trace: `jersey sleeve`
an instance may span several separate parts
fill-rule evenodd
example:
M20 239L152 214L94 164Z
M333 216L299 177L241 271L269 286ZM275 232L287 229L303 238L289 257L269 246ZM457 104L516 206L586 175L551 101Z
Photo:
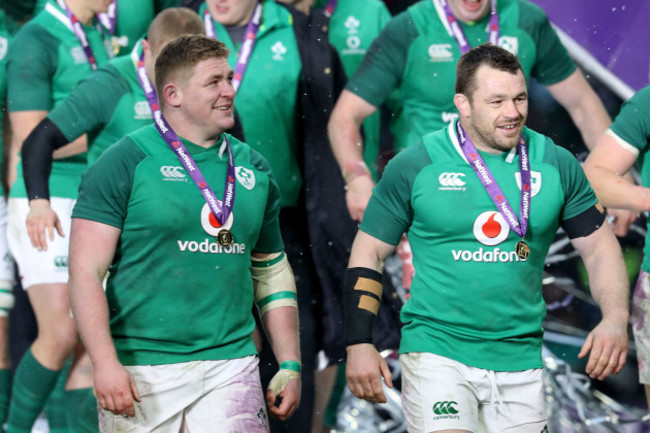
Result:
M403 233L407 231L413 219L413 212L411 197L414 183L417 176L423 167L432 162L423 144L419 143L401 152L389 162L381 179L374 189L370 200L364 214L363 220L360 226L360 230L382 241L392 245L397 245Z
M261 172L268 176L269 180L269 187L263 222L258 240L253 250L254 252L265 253L272 253L282 251L284 247L280 230L279 218L280 208L280 193L277 185L273 178L270 166L261 154L251 149L251 163Z
M641 152L645 152L650 142L650 86L642 89L638 92L630 99L624 103L614 122L610 127L610 131L614 133L617 137L625 142L629 146L631 146Z
M46 30L35 24L28 24L17 34L10 47L7 62L7 79L8 83L7 96L8 108L10 112L21 111L49 111L52 106L51 80L55 72L58 59L57 42Z
M127 213L127 209L132 189L135 171L137 166L146 156L127 135L105 151L91 167L84 173L79 189L78 199L73 210L72 217L86 219L98 222L122 229Z
M555 146L557 153L557 166L559 170L564 196L564 204L560 219L565 221L575 217L587 211L597 203L597 199L594 192L591 187L582 168L576 158L567 150L559 146Z
M82 135L108 123L112 117L115 109L123 95L129 92L128 84L112 66L108 65L92 72L87 78L81 80L68 97L48 114L48 118L58 127L68 140L72 141Z
M564 47L555 31L551 26L546 15L542 9L530 2L520 1L520 21L521 27L527 31L532 37L537 48L536 63L531 73L542 85L550 85L558 83L570 76L576 70L576 66L565 47Z
M374 106L379 107L388 97L394 88L398 87L406 65L409 46L414 39L418 36L418 32L408 12L404 12L391 20L373 42L370 47L357 71L347 84L346 89L362 98Z

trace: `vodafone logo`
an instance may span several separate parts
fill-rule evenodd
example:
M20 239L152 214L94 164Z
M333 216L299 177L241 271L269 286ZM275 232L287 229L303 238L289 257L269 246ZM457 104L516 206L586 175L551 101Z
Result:
M206 202L203 206L201 213L201 223L203 228L208 234L212 236L216 236L222 228L228 229L232 228L234 218L232 211L223 226L217 219L211 211L207 203ZM218 202L221 204L221 201Z
M496 211L487 211L480 214L476 219L473 228L474 235L479 242L487 246L495 246L505 241L508 237L510 232L510 228L501 214Z

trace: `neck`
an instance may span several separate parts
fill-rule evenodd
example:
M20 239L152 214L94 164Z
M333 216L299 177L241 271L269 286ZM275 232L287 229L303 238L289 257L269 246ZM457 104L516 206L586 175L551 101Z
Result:
M86 25L88 25L92 23L94 15L93 11L87 7L83 0L64 0L70 10L79 21Z
M296 8L297 9L306 14L309 15L311 6L314 4L314 0L298 0L293 3L293 4Z
M163 114L169 125L179 137L182 137L203 148L208 148L214 145L223 131L214 132L214 131L207 132L195 126L190 119L177 109L173 107L165 107L163 110Z

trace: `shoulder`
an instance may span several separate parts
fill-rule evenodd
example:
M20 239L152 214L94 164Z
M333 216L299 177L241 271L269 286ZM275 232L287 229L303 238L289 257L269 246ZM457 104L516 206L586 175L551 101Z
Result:
M519 11L519 22L521 27L536 27L546 25L548 24L548 18L544 10L537 5L526 0L516 0L516 5Z

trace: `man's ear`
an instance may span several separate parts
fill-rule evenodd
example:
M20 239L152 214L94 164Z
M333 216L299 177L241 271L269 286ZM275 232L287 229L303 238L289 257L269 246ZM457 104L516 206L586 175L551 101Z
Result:
M163 96L166 104L170 106L177 107L181 106L182 98L182 93L180 88L176 84L172 83L167 83L163 89Z
M454 103L459 113L459 115L465 118L470 118L471 109L470 102L466 95L458 93L454 97Z

